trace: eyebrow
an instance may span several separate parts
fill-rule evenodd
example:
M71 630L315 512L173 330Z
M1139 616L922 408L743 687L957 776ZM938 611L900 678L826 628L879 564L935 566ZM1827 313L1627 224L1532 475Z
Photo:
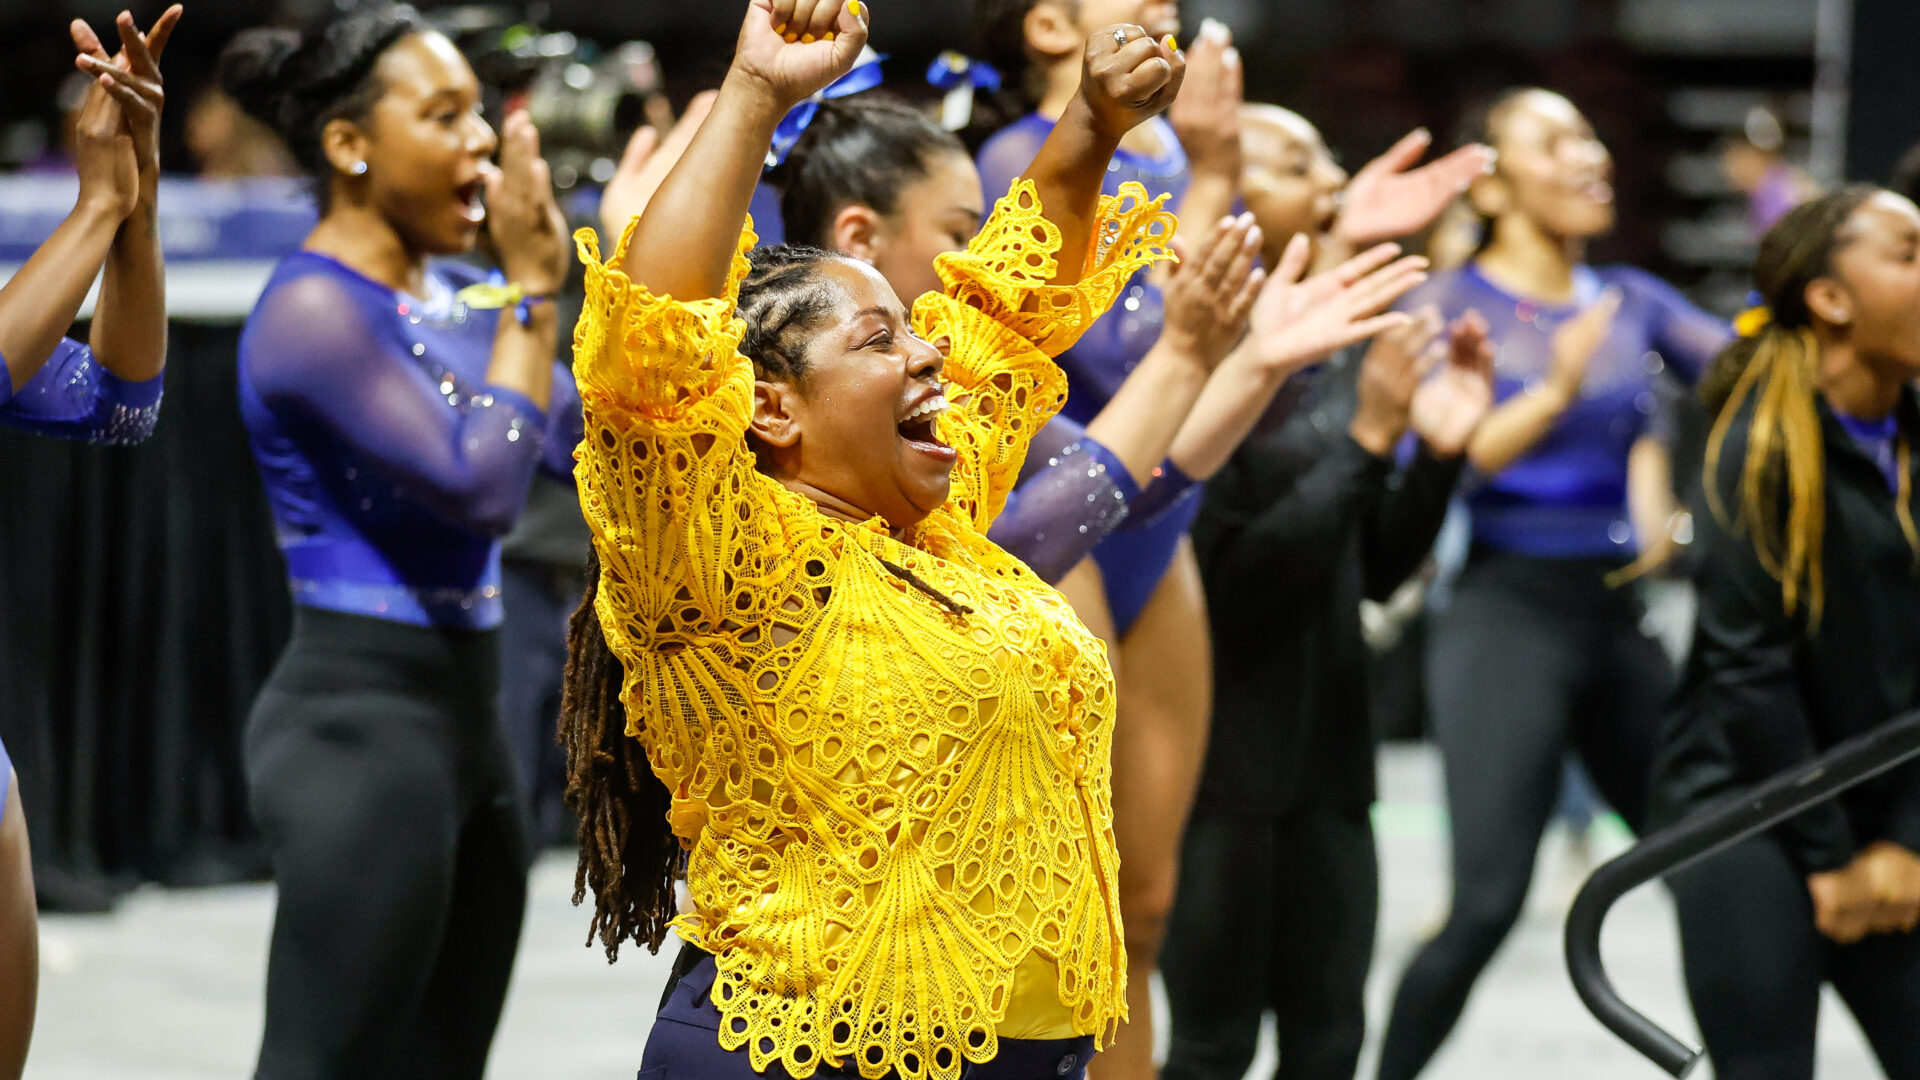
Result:
M856 320L871 315L879 317L886 320L897 321L899 317L897 312L892 309L879 305L873 305L856 312L853 317Z

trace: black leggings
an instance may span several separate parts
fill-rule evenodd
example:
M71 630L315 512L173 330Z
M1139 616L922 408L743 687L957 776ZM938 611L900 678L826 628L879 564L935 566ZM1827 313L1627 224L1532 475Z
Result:
M1538 845L1555 806L1566 745L1573 744L1605 799L1637 830L1642 820L1662 705L1672 681L1671 664L1658 644L1639 630L1640 606L1630 591L1610 590L1602 583L1605 565L1499 555L1475 557L1462 575L1450 607L1436 619L1428 656L1428 690L1435 737L1444 760L1451 827L1453 899L1446 925L1413 959L1396 994L1383 1046L1378 1080L1409 1080L1419 1074L1456 1023L1476 980L1522 912Z
M279 895L268 967L265 1031L256 1072L257 1080L357 1080L428 1076L480 1080L506 991L524 910L528 847L496 710L499 660L496 633L436 630L297 607L292 638L249 716L245 753L253 810L271 847Z
M1377 859L1367 810L1308 806L1282 816L1194 811L1183 841L1180 880L1160 965L1170 1009L1171 1039L1163 1080L1241 1080L1251 1063L1263 1014L1270 1009L1277 1019L1281 1080L1352 1080L1365 1035L1364 992L1374 938L1377 897Z
M1888 1078L1920 1077L1920 938L1913 934L1873 935L1852 946L1841 947L1818 933L1804 876L1773 837L1763 836L1740 844L1669 879L1680 921L1687 989L1718 1080L1809 1080L1814 1075L1816 1026L1821 984L1830 980L1862 1028Z

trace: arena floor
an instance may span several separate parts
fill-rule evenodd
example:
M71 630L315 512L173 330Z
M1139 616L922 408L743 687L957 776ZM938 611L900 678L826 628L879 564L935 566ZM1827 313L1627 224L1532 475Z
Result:
M250 1074L260 1023L264 957L273 904L270 886L250 886L191 891L143 890L107 917L51 917L43 923L40 1013L28 1077L40 1080L241 1080ZM488 1076L497 1080L626 1080L634 1075L670 958L631 952L610 968L599 950L583 947L586 917L570 905L572 859L552 853L536 869L518 967ZM1435 1080L1618 1080L1662 1075L1605 1033L1578 1004L1564 972L1559 924L1574 881L1564 834L1550 834L1527 918L1482 982L1463 1022L1428 1076ZM1383 801L1378 810L1383 871L1383 906L1370 1002L1373 1021L1366 1074L1397 973L1414 946L1437 925L1445 902L1446 862L1437 763L1426 750L1394 749L1382 756ZM1626 898L1609 923L1605 943L1610 969L1626 998L1690 1038L1669 903L1652 888ZM1830 999L1821 1034L1821 1075L1832 1079L1878 1076L1850 1019ZM1269 1040L1249 1076L1269 1076L1275 1060Z

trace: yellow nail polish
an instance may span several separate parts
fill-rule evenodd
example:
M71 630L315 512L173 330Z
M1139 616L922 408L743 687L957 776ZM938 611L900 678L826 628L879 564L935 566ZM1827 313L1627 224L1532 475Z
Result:
M828 42L833 42L836 38L836 33L832 31L824 33L821 40Z
M1178 51L1178 47L1175 35L1169 33L1164 40L1165 45L1169 51Z
M816 40L811 33L806 33L801 36L800 43L805 44L811 44Z
M799 42L799 35L792 33L786 33L783 37L783 41L790 44Z
M863 15L863 7L859 0L848 0L846 8L848 12L858 19Z
M775 26L775 33L784 36L787 34L788 26L784 23Z

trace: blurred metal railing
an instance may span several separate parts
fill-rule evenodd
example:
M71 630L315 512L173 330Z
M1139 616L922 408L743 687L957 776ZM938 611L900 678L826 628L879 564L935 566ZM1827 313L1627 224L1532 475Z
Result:
M1601 929L1608 911L1621 896L1645 883L1672 873L1764 830L1920 755L1920 710L1891 719L1874 730L1839 744L1813 761L1765 781L1738 798L1706 808L1683 821L1652 834L1593 873L1574 900L1564 933L1568 972L1582 1001L1603 1025L1674 1078L1686 1077L1704 1056L1622 1001L1603 968L1600 951Z

